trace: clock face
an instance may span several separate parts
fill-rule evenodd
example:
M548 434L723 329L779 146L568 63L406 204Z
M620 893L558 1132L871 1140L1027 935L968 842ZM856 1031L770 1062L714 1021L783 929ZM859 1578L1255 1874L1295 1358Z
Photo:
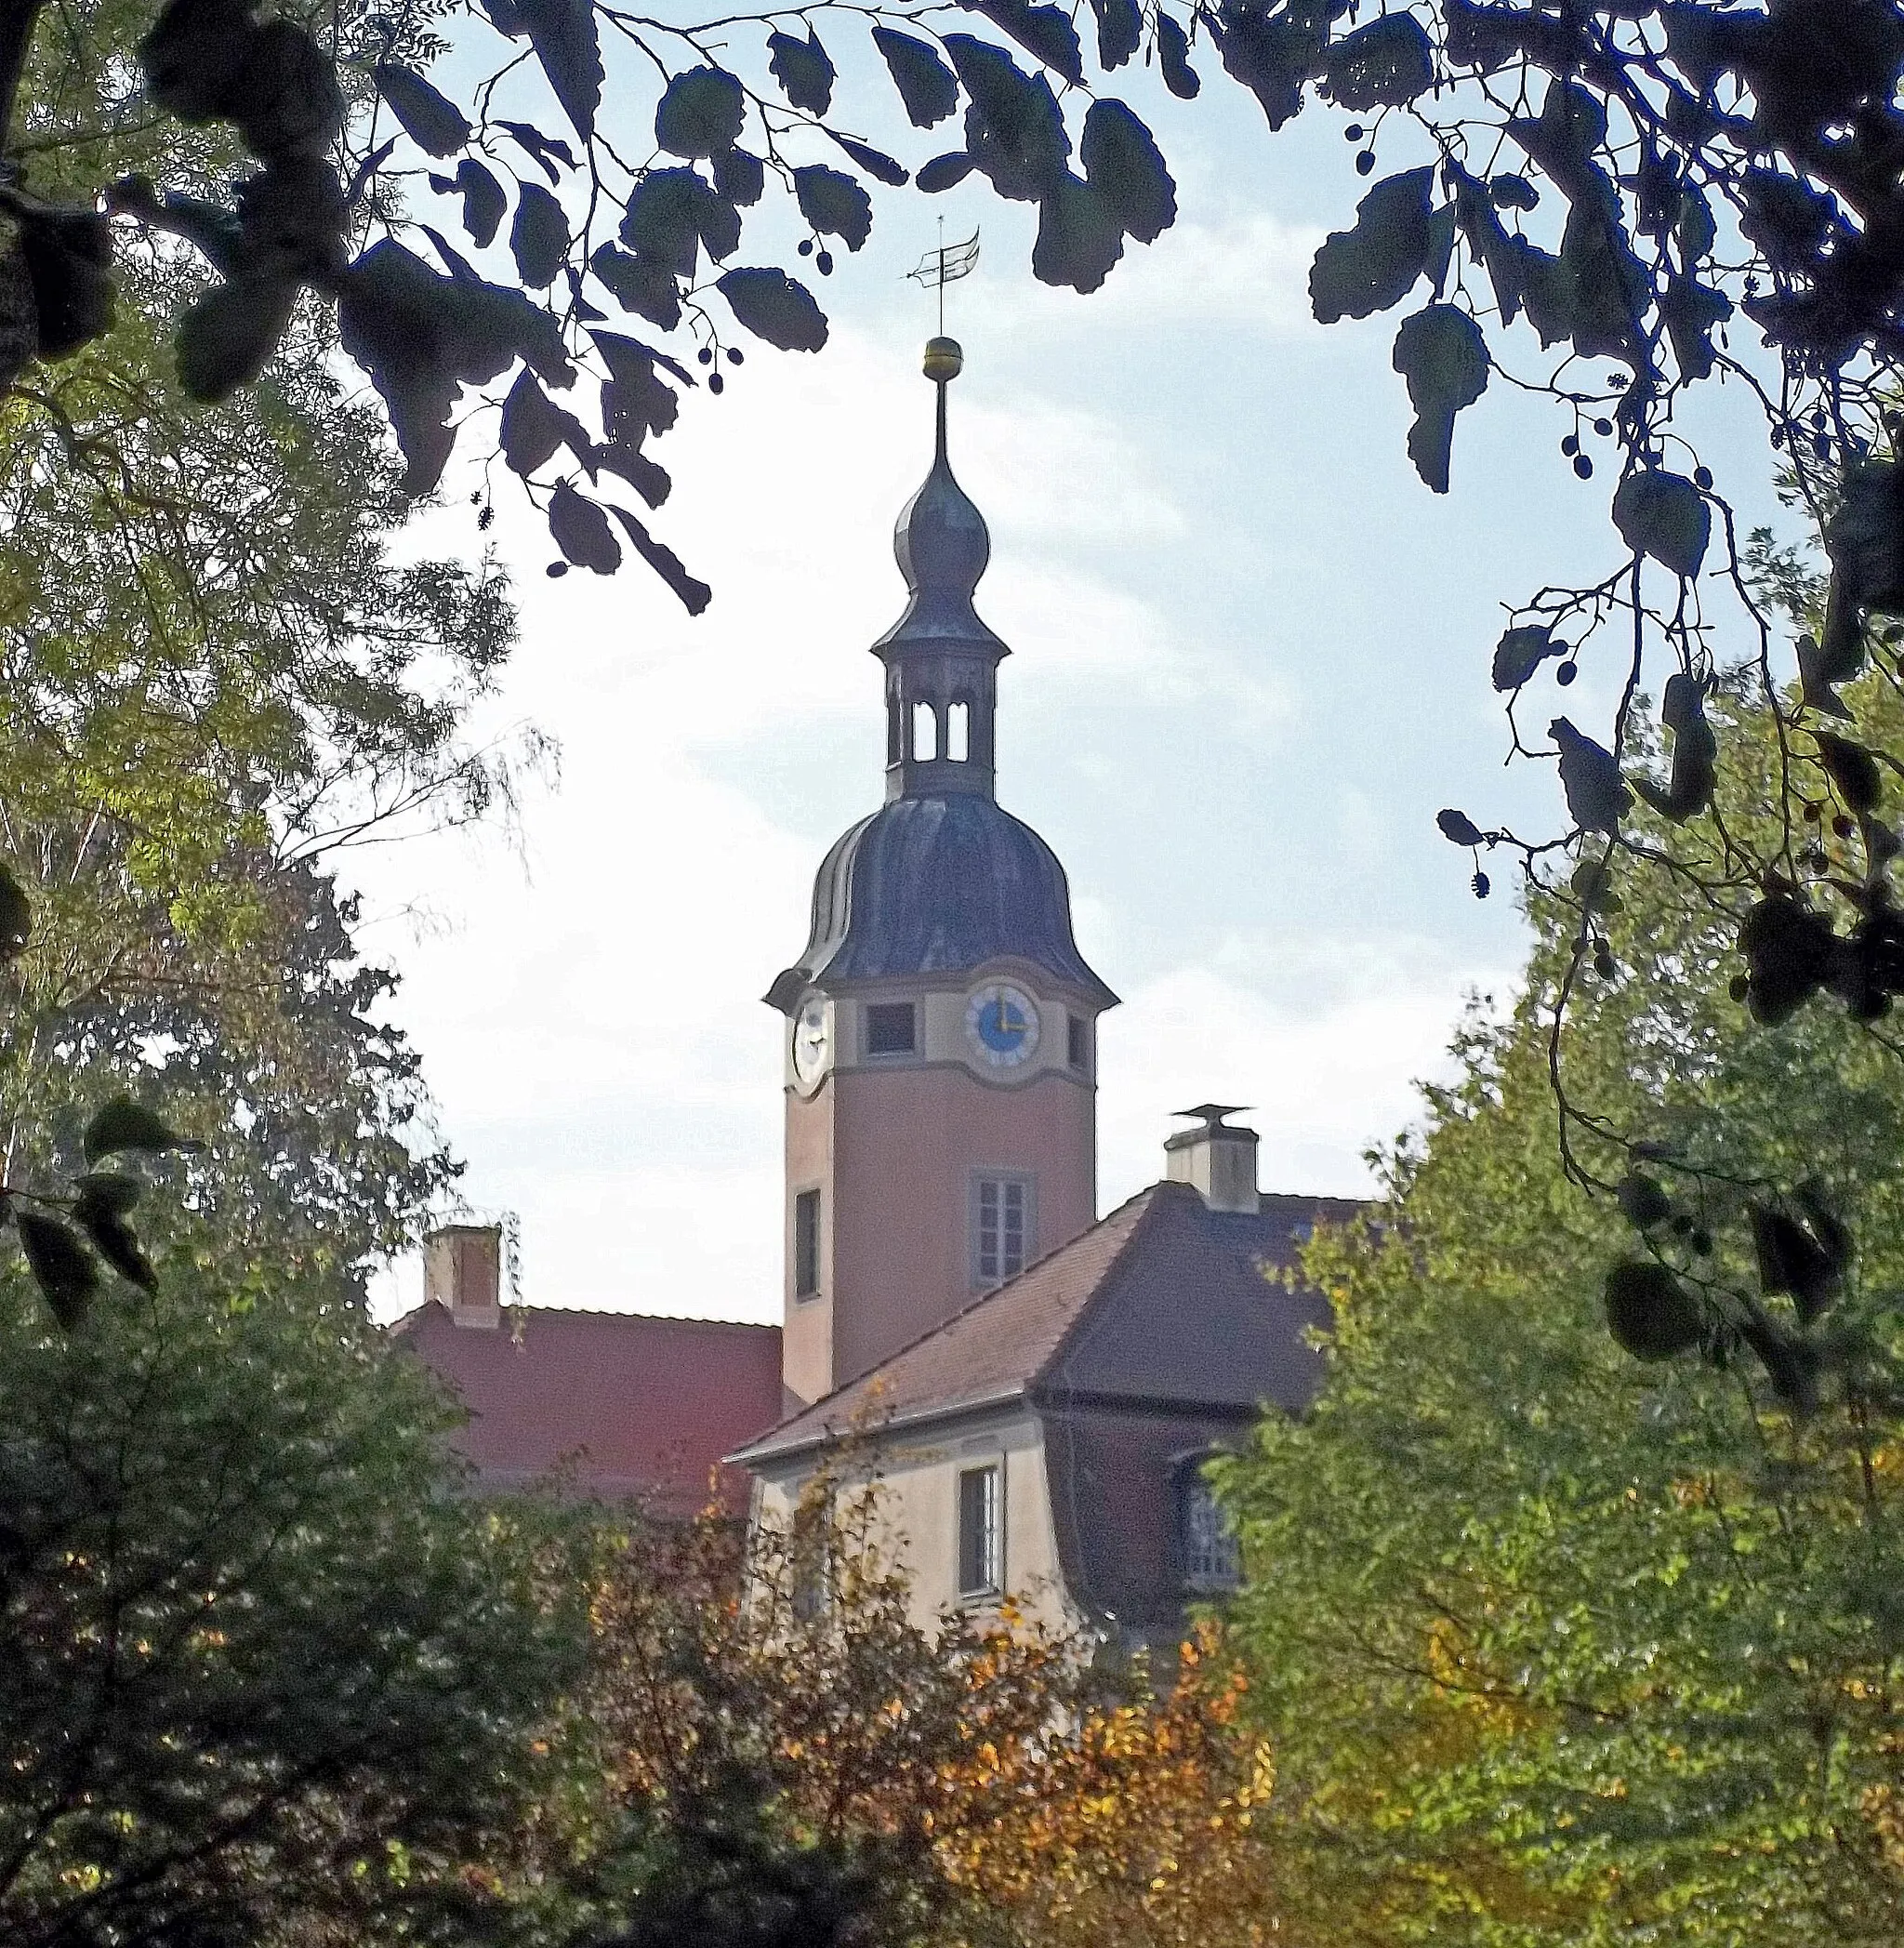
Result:
M994 983L979 988L969 998L965 1015L968 1040L982 1059L994 1067L1013 1067L1025 1062L1036 1051L1039 1037L1039 1019L1037 1005L1027 994L1012 985Z
M829 1047L829 1032L826 1003L815 996L801 1005L792 1027L791 1055L796 1077L803 1084L813 1084L825 1069Z

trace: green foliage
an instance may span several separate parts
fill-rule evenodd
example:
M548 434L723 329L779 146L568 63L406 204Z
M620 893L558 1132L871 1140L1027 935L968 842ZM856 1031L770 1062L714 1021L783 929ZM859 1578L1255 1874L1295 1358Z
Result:
M1754 1027L1730 993L1730 927L1617 855L1533 897L1536 946L1523 995L1504 1019L1476 1012L1456 1045L1457 1078L1429 1092L1426 1132L1386 1153L1388 1201L1363 1231L1317 1240L1305 1262L1338 1310L1325 1391L1306 1421L1266 1421L1247 1457L1222 1466L1221 1489L1241 1523L1250 1581L1235 1612L1278 1758L1278 1846L1297 1926L1323 1939L1517 1944L1800 1941L1887 1943L1904 1925L1904 1113L1890 1056L1842 1015L1810 1010L1774 1032ZM1772 724L1725 696L1716 814L1746 843L1779 816ZM1558 1113L1578 1171L1603 1178L1629 1153L1618 1132L1646 1138L1615 1202L1590 1198L1567 1176L1554 1139ZM1858 1212L1855 1247L1827 1206L1772 1187L1826 1180ZM1557 990L1578 987L1557 1056L1550 1025ZM1634 842L1655 845L1671 827L1637 814ZM1895 705L1858 698L1888 733Z
M329 1939L439 1939L480 1924L480 1888L465 1875L537 1787L531 1735L579 1639L550 1574L561 1559L535 1512L464 1500L442 1443L454 1417L413 1362L322 1288L284 1266L240 1271L228 1261L146 1297L122 1290L72 1341L49 1333L23 1277L0 1280L0 1930L12 1948L141 1948L187 1941L218 1948Z

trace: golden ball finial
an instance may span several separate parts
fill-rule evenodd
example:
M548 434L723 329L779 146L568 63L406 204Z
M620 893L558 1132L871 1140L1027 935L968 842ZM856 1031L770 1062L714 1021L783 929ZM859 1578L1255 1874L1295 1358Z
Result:
M957 341L945 337L935 337L929 340L924 351L923 364L924 375L935 383L943 384L957 377L962 369L963 359L962 351Z

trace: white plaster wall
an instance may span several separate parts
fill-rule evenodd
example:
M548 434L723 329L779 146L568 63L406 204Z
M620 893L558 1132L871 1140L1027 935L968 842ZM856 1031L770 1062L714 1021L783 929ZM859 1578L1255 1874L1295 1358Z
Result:
M887 1550L910 1578L912 1618L921 1629L933 1630L943 1613L957 1605L958 1477L962 1468L994 1460L1002 1463L1004 1556L1003 1586L1030 1617L1058 1630L1077 1621L1064 1590L1056 1552L1041 1430L1029 1411L1016 1410L865 1437L867 1456L848 1479L872 1473L879 1480ZM813 1464L809 1458L762 1480L756 1504L759 1519L786 1524Z

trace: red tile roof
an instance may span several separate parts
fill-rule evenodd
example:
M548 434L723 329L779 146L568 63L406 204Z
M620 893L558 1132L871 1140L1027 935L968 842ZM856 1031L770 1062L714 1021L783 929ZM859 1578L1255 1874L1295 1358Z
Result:
M1319 1358L1306 1342L1307 1328L1328 1323L1327 1305L1313 1292L1288 1290L1264 1273L1286 1264L1316 1221L1344 1221L1363 1207L1349 1199L1265 1196L1258 1214L1215 1212L1186 1184L1153 1185L1088 1230L854 1380L741 1449L734 1458L750 1464L809 1449L862 1425L938 1416L1032 1393L1052 1400L1093 1397L1251 1412L1267 1399L1292 1409L1307 1404L1319 1374Z
M668 1512L687 1513L704 1504L715 1471L722 1500L738 1511L747 1505L747 1477L721 1459L778 1419L784 1410L778 1327L642 1315L535 1307L503 1309L497 1328L456 1324L444 1305L430 1302L399 1320L391 1330L458 1390L471 1416L457 1440L486 1487L523 1486L571 1462L580 1489L613 1499L636 1495Z

